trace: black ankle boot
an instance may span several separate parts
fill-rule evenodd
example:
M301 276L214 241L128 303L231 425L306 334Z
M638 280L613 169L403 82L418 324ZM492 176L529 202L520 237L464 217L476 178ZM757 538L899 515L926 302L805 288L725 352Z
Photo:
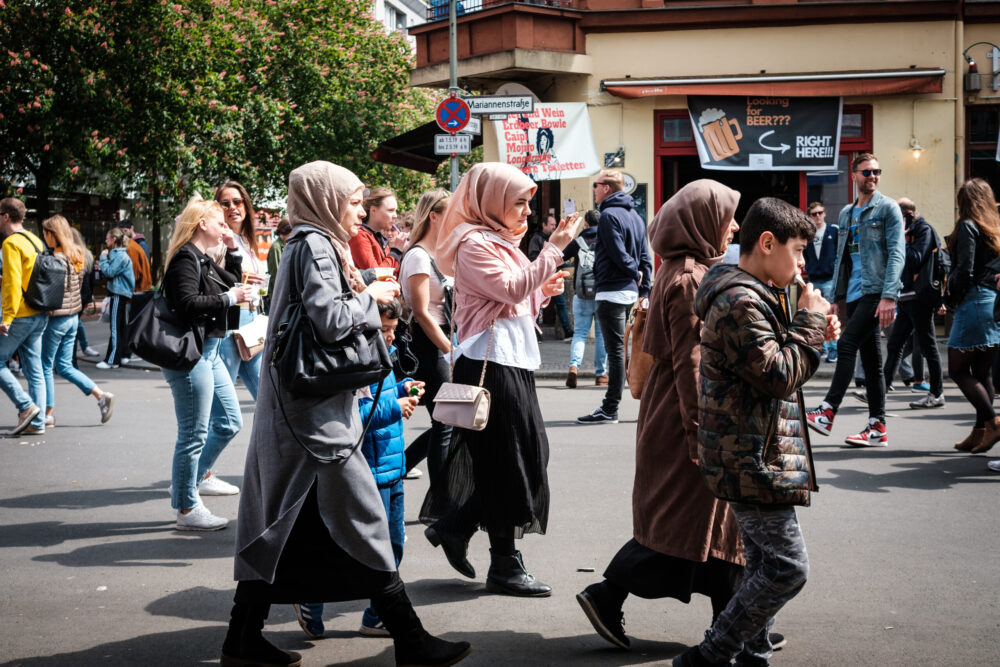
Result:
M440 532L432 526L425 529L425 536L434 547L441 546L448 561L456 571L468 578L475 578L475 570L467 558L467 554L469 539L446 532Z
M546 597L551 595L551 587L535 580L534 576L526 571L520 551L516 551L511 555L496 554L491 548L491 563L487 577L486 589L491 592L524 597Z
M397 667L424 667L428 666L445 667L455 664L465 658L471 651L471 645L467 642L450 642L430 635L423 627L404 590L401 585L398 591L372 600L372 606L393 637L395 656Z
M300 654L281 650L269 643L262 635L261 631L268 614L270 605L266 603L256 603L236 602L231 612L231 619L222 650L221 667L299 667L303 662Z
M631 644L623 629L624 619L620 598L616 603L607 592L608 585L605 581L589 586L576 596L578 602L589 620L599 635L619 648L628 649Z

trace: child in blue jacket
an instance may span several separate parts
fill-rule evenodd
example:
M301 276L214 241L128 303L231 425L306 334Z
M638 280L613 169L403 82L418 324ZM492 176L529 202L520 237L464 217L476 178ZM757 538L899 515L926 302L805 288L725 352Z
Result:
M405 444L403 434L403 419L412 415L424 390L424 383L406 377L398 382L391 371L382 382L382 391L377 404L373 401L378 389L377 383L370 386L369 395L359 399L360 416L363 422L375 411L360 448L373 473L387 514L390 538L397 566L401 562L405 535L403 478L405 474ZM302 603L294 605L299 624L310 638L320 638L324 630L322 619L323 603ZM391 353L396 350L393 346L395 329L402 311L400 301L395 300L379 307L382 334ZM387 637L391 635L370 605L364 612L359 633L364 636ZM413 388L417 389L416 394L410 395Z
M121 363L130 356L127 323L127 308L135 287L135 281L132 262L127 253L125 246L128 240L120 228L115 227L108 231L105 241L107 248L101 255L98 261L98 266L103 276L107 278L108 297L111 303L110 310L110 336L105 359L95 366L100 369L118 368Z

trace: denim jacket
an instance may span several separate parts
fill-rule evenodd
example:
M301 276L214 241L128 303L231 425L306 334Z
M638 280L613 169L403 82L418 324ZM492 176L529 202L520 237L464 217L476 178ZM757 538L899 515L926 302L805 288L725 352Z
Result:
M125 248L113 248L106 257L98 260L98 265L102 273L108 280L107 288L110 293L128 298L132 297L135 286L135 279L131 261Z
M879 295L883 298L897 300L902 284L901 279L905 258L904 220L896 202L876 191L869 205L861 214L858 239L861 263L863 270L861 290L863 295ZM833 278L835 299L845 299L851 270L850 257L845 251L851 226L851 212L856 201L842 209L839 215L839 234Z

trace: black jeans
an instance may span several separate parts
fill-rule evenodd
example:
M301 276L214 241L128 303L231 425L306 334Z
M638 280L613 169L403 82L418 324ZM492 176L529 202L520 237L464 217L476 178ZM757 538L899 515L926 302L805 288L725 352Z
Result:
M912 331L914 338L913 344L914 356L913 365L915 382L921 381L922 373L918 374L918 357L926 358L930 374L930 391L935 396L940 396L943 389L943 378L941 362L935 338L933 317L936 310L936 304L918 299L898 303L897 317L888 341L886 362L884 368L884 378L890 383L895 374L897 366L905 350L905 344Z
M838 359L833 379L825 400L837 411L853 378L856 359L859 352L866 377L866 388L870 418L875 418L885 424L885 383L882 371L881 350L879 336L879 324L876 317L880 295L866 295L854 302L847 304L847 312L848 320L838 341Z
M419 365L415 374L417 379L425 383L425 392L420 403L425 406L432 417L431 427L415 439L405 450L406 471L408 472L422 460L427 459L429 477L432 482L444 467L448 454L452 431L452 426L433 420L434 399L442 383L448 381L449 373L449 365L447 359L441 356L440 352L418 325L414 324L412 331L413 340L411 348L418 360Z
M608 301L598 300L596 308L596 318L601 330L608 358L607 363L609 383L601 408L606 414L613 415L617 414L623 391L625 379L625 361L624 336L627 318L632 306L631 304L619 304Z

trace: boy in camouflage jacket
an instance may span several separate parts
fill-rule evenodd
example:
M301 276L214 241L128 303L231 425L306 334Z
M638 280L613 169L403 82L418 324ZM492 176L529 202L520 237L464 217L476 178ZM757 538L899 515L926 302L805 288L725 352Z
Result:
M699 464L707 485L717 497L728 500L739 525L746 553L746 571L739 589L708 631L703 642L674 659L673 665L727 665L737 656L737 665L767 665L773 650L768 637L776 612L805 586L809 563L794 506L809 504L814 475L804 438L803 410L798 390L816 370L824 337L835 337L838 325L834 316L827 321L828 304L810 284L802 290L795 316L787 317L785 288L795 280L804 265L803 253L816 230L804 213L779 199L767 198L754 202L741 227L741 253L739 266L716 265L707 273L696 295L695 309L704 324L702 329L699 404Z

